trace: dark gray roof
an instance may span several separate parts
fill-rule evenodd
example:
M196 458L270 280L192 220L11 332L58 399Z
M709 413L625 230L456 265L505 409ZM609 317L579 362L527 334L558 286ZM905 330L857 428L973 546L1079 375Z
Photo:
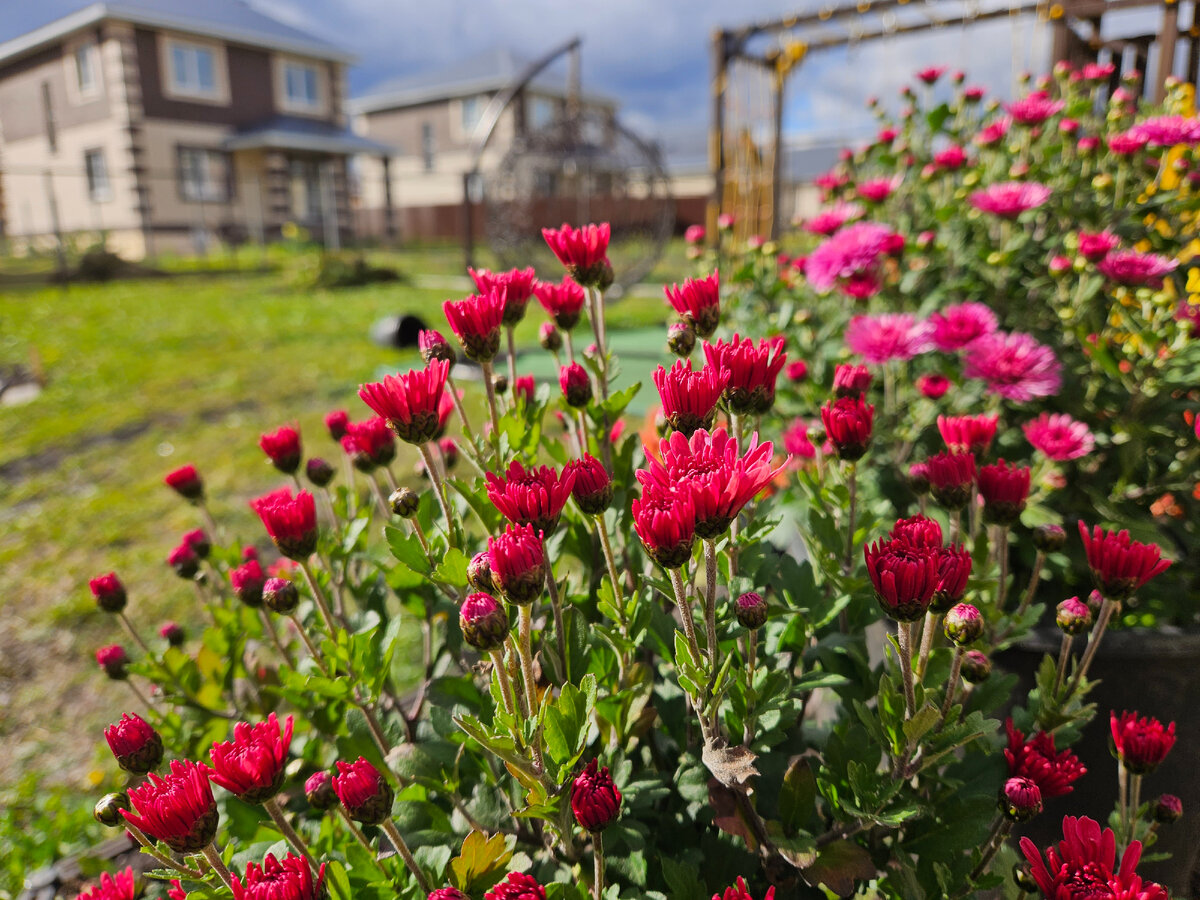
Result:
M49 0L27 4L4 0L6 8L0 18L0 59L18 55L106 19L114 19L152 27L169 28L214 38L347 62L352 58L344 49L256 9L243 0L108 0L84 4L76 0Z
M273 148L337 154L365 153L370 154L392 154L394 149L331 123L288 116L277 116L248 128L240 130L225 140L224 147L230 150L261 148Z
M348 102L348 108L353 112L366 113L503 89L532 62L507 48L495 48L482 53L466 56L449 65L432 68L383 81ZM531 87L552 94L565 94L567 83L565 74L556 74L556 65L533 78ZM613 99L585 92L584 97L594 102L615 104Z

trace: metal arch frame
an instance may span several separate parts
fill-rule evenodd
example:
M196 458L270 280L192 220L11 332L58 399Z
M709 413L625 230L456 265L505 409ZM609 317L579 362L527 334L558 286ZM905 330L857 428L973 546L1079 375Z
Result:
M1040 13L1057 25L1055 51L1059 56L1066 32L1078 23L1091 24L1097 41L1099 33L1098 18L1108 12L1131 8L1162 7L1165 11L1162 33L1156 36L1160 44L1161 58L1173 61L1178 32L1179 0L1062 0L1056 4L1043 0L1012 0L1008 6L981 12L975 4L963 3L970 10L944 19L935 15L928 0L924 4L909 0L850 0L836 6L831 2L815 13L797 14L729 29L716 29L712 36L712 118L709 137L709 160L713 186L706 219L710 243L718 239L717 219L723 201L726 168L725 135L726 93L730 62L738 60L759 65L777 74L773 87L773 132L772 213L771 236L776 236L779 228L779 196L781 177L783 90L789 71L780 73L777 53L755 55L746 51L747 42L762 35L791 33L801 29L814 29L852 17L882 14L905 8L924 13L924 21L901 24L884 22L877 27L852 34L845 33L805 42L805 53L953 25L966 25L998 18ZM1158 73L1155 100L1161 102L1170 65ZM1200 0L1193 4L1193 18L1200 18ZM1198 68L1194 60L1189 63L1189 71Z
M572 54L571 69L568 80L568 105L579 104L580 76L579 52L582 42L581 36L576 36L527 65L502 91L493 96L472 133L469 155L469 168L463 175L463 195L462 204L464 260L468 268L474 267L474 219L471 197L472 187L479 173L482 158L504 111L527 85L538 75L563 55Z

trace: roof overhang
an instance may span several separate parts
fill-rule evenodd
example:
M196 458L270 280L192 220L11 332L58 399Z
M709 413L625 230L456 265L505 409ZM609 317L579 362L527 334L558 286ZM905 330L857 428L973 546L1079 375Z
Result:
M127 6L120 3L97 2L0 45L0 64L56 42L75 32L107 20L121 21L136 25L173 30L201 36L348 64L357 61L354 55L322 43L310 42L207 21L201 16L184 16Z
M273 149L341 155L366 154L393 156L395 149L389 146L349 132L326 134L299 132L283 128L269 127L229 136L223 143L223 148L231 151L257 149Z

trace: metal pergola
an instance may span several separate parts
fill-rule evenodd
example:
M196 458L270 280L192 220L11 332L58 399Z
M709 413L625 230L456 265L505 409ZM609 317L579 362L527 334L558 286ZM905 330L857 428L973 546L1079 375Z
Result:
M731 62L744 62L763 69L770 76L772 105L770 196L771 207L770 230L773 236L779 231L780 192L782 181L784 88L789 77L811 53L908 34L916 34L950 26L963 27L992 20L1034 15L1052 27L1052 58L1080 63L1095 59L1100 50L1109 50L1118 64L1118 75L1123 68L1137 68L1145 73L1152 45L1157 47L1159 64L1152 84L1156 103L1164 97L1166 79L1174 73L1177 47L1182 39L1188 43L1184 79L1195 84L1200 66L1200 24L1196 20L1198 0L1063 0L1059 3L1040 0L845 0L808 12L715 31L712 38L712 119L709 136L709 160L713 183L707 218L709 235L716 236L716 219L722 210L728 169L726 129L727 95ZM1121 10L1159 8L1164 11L1161 29L1157 33L1117 39L1102 38L1101 26L1104 15ZM775 37L778 44L766 50L753 51L751 43L762 37ZM1190 6L1189 28L1181 33L1180 14L1182 6Z

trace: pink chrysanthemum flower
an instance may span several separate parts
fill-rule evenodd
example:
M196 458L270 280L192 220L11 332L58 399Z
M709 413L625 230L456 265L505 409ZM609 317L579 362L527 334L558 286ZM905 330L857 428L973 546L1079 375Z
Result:
M815 459L817 452L817 448L812 442L809 436L810 427L804 420L797 418L783 431L782 442L785 450L793 459Z
M872 203L879 203L885 200L894 192L901 182L901 176L896 176L871 179L858 183L855 188L856 194L861 198Z
M441 411L443 392L450 366L447 361L434 359L425 369L411 371L399 376L386 375L381 382L360 385L359 395L363 402L386 421L395 434L406 442L419 445L434 439L442 426Z
M829 236L841 229L844 225L861 217L864 211L862 207L852 203L840 202L829 208L821 211L806 221L804 227L809 233L824 236Z
M1078 235L1078 247L1080 255L1090 261L1095 262L1102 259L1119 245L1118 237L1105 229L1099 232L1090 232L1081 230Z
M1107 144L1111 152L1121 156L1129 156L1143 149L1148 144L1148 138L1142 134L1131 131L1127 131L1110 135L1107 139Z
M1086 425L1065 414L1044 413L1022 426L1027 439L1032 446L1051 460L1060 461L1067 461L1087 455L1094 448L1094 437Z
M1061 364L1051 348L1041 344L1028 334L995 332L975 341L965 362L964 377L987 381L989 391L1014 401L1025 402L1034 398L1055 395L1061 386Z
M1005 105L1007 110L1016 123L1029 126L1040 124L1059 112L1064 108L1065 104L1062 100L1052 100L1043 93L1039 91L1030 94L1012 103Z
M1163 256L1129 250L1111 252L1097 264L1097 270L1115 283L1128 286L1137 286L1160 287L1166 275L1178 267L1178 261Z
M584 289L565 274L560 283L536 281L533 286L533 291L541 305L554 320L555 324L564 331L571 331L579 321L586 298Z
M995 314L986 304L975 302L960 303L931 314L929 320L932 330L931 339L934 346L944 352L953 352L968 346L977 339L996 331L999 323Z
M865 299L877 293L882 286L881 262L892 246L895 232L887 226L871 222L862 222L844 228L816 248L808 258L805 269L806 277L815 289L824 292L837 287L850 297Z
M1011 126L1011 119L1003 116L985 127L974 137L974 144L985 147L992 146L1000 142L1007 134Z
M997 414L990 416L983 415L963 416L938 416L937 427L950 453L986 453L996 434L999 418Z
M970 204L977 209L1007 219L1014 219L1023 213L1041 206L1050 198L1051 190L1048 186L1034 182L1009 181L992 185L985 189L972 193L969 198Z
M913 316L903 313L887 313L873 316L858 315L851 319L845 333L846 344L853 353L863 357L868 364L881 364L895 359L906 360L926 351L930 348L930 330L927 323L917 321Z
M531 266L524 269L514 269L504 272L494 272L484 269L479 270L467 269L481 295L493 292L500 294L504 299L503 324L510 326L515 325L523 319L528 302L532 295L536 277L535 271Z
M691 494L662 489L652 484L644 488L642 496L632 501L631 508L635 531L649 555L660 565L669 569L679 568L690 560L696 536L696 516Z
M933 162L936 166L947 169L956 170L963 167L967 163L968 159L967 155L963 148L957 144L953 144L934 155Z
M719 340L714 344L705 343L703 347L708 367L728 376L723 393L723 399L731 411L738 414L765 414L774 404L777 378L786 361L783 336L761 339L757 341L735 334L731 342Z
M1177 115L1167 115L1147 118L1130 129L1128 133L1144 139L1152 146L1170 146L1200 143L1200 121L1194 118Z

